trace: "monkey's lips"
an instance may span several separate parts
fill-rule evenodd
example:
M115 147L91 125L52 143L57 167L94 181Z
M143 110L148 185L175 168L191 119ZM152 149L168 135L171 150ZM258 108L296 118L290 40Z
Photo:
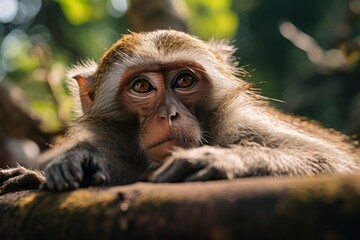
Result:
M147 149L155 148L165 144L170 144L175 146L190 145L188 144L194 145L193 141L186 140L176 137L168 137L153 144L147 147Z
M191 139L186 139L175 137L169 137L155 143L150 145L151 146L146 147L146 152L149 158L154 161L161 161L165 159L171 152L175 147L188 148L195 147L199 145L194 141L189 140Z

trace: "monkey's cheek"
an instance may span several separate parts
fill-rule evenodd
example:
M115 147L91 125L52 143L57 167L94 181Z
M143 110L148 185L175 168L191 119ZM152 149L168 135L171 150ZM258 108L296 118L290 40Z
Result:
M170 156L172 151L176 148L180 147L181 148L190 148L197 147L199 146L193 143L189 143L174 141L168 141L158 146L147 149L146 153L149 160L156 162L163 162L166 158Z

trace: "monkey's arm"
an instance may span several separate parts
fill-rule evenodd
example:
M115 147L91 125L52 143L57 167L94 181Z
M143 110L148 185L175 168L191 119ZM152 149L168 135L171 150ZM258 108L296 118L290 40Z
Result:
M157 182L195 181L217 179L229 179L254 176L293 176L297 175L310 176L328 173L343 173L358 172L360 168L355 156L339 142L334 139L328 139L319 135L315 135L315 132L321 130L317 125L315 130L308 129L311 133L302 128L301 124L286 120L288 116L273 110L269 112L252 107L235 108L236 113L234 119L228 118L229 123L219 130L218 143L226 147L222 148L210 146L206 146L194 149L175 151L167 162L153 174L151 180Z
M44 172L23 168L25 167L20 166L8 169L0 169L0 194L17 191L41 188L56 191L63 191L91 185L96 186L105 184L109 182L109 177L105 159L97 150L96 148L89 143L85 142L81 142L70 148L64 151L59 153L58 149L54 149L44 154L37 160L40 164L35 168L43 169L45 166Z
M298 175L311 176L319 174L334 173L349 173L359 171L359 166L354 162L350 162L346 165L343 164L344 158L340 161L337 159L327 159L321 156L304 151L291 149L278 149L262 147L238 146L233 146L229 148L224 148L208 146L204 146L199 148L185 150L179 150L174 153L161 168L160 168L150 177L150 181L157 182L176 182L203 181L221 179L230 179L255 176L294 176Z

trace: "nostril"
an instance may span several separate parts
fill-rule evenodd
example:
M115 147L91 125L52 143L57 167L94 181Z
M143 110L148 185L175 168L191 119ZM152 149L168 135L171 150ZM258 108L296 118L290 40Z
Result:
M175 113L170 114L170 120L172 120L172 121L178 118L179 114L178 112L173 112Z

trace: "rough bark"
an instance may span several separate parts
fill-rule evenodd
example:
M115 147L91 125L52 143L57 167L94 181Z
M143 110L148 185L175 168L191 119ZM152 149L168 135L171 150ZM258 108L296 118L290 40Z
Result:
M54 193L38 191L30 191L7 194L0 197L0 239L151 239L256 239L260 238L273 239L360 239L358 228L360 223L360 176L330 176L305 179L301 178L261 178L181 184L159 184L141 183L125 186L81 189L76 191L61 193Z

